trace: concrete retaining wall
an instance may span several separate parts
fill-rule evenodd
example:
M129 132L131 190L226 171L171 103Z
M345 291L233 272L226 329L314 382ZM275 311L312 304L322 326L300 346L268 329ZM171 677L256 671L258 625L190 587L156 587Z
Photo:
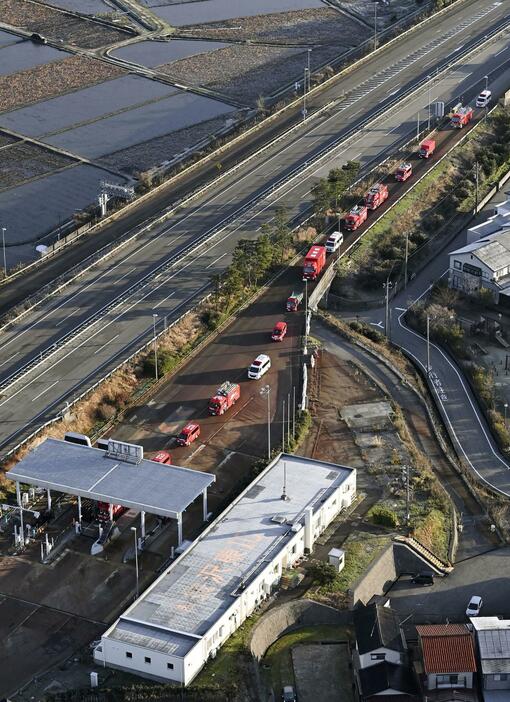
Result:
M350 607L354 607L359 602L365 604L375 595L382 595L388 590L398 577L393 550L393 544L389 544L388 546L361 577L357 580L349 591Z
M306 599L301 599L286 603L272 609L264 615L254 628L250 642L250 650L256 660L260 660L264 655L269 647L281 636L292 631L306 626L323 625L346 625L350 620L350 613L346 611L340 611L328 606Z

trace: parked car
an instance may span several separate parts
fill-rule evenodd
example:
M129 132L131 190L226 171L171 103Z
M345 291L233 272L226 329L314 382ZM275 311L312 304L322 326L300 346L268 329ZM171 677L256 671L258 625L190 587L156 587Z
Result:
M282 342L287 332L287 322L281 321L276 323L272 332L271 338L273 341Z
M335 231L328 238L325 245L326 251L328 253L332 253L338 250L343 242L343 235L341 232Z
M293 688L292 686L284 686L282 692L282 700L285 702L297 702L297 698Z
M476 107L483 108L487 106L491 100L492 94L490 90L483 90L478 96L476 100Z
M181 446L189 446L192 442L196 440L200 434L200 425L197 423L188 423L181 431L176 440L177 444Z
M468 606L466 610L466 615L469 617L475 617L479 615L483 605L483 599L479 596L472 596L469 602Z
M270 369L271 365L271 361L269 356L265 354L259 354L249 367L248 372L248 378L258 380Z
M163 450L156 453L157 454L153 457L152 461L164 464L168 464L168 465L172 463L171 454L168 452Z
M431 572L423 572L415 575L412 579L412 584L425 585L434 585L434 574Z

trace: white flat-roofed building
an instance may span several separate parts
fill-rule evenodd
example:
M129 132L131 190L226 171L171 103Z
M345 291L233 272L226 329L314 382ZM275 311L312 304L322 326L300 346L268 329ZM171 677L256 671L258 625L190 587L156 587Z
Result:
M339 513L350 505L356 493L356 471L350 468L290 455L281 454L247 488L104 634L94 653L95 660L106 665L163 682L174 681L188 685L209 659L265 598L278 587L282 572L311 550L316 539Z

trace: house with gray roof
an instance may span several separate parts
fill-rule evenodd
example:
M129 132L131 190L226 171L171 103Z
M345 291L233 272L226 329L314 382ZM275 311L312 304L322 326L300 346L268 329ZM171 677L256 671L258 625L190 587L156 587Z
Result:
M505 227L496 232L449 253L449 286L454 289L460 290L466 293L474 293L484 289L491 292L496 302L503 302L502 297L510 301L510 229Z
M472 625L476 633L477 646L480 663L480 669L484 702L507 702L510 698L510 620L504 620L497 617L480 617L471 619Z

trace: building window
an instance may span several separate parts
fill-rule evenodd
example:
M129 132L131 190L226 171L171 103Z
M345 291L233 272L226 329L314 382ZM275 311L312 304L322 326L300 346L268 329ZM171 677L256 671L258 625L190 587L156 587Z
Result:
M126 658L131 659L132 659L133 655L132 657L132 652L126 651L125 656L126 654Z
M507 681L508 677L508 675L506 674L495 674L494 677L494 681Z
M455 260L454 261L454 268L458 270L460 270L462 269L462 265L461 261Z
M458 675L438 675L437 678L437 684L440 685L454 685L458 684Z
M378 653L374 654L371 654L371 660L385 660L386 654L384 653Z
M167 662L167 669L172 670L174 669L174 664L169 662Z
M297 549L297 545L295 544L294 544L291 550L291 551L292 554L296 554Z
M146 664L151 664L151 658L147 656L145 656L144 660Z

